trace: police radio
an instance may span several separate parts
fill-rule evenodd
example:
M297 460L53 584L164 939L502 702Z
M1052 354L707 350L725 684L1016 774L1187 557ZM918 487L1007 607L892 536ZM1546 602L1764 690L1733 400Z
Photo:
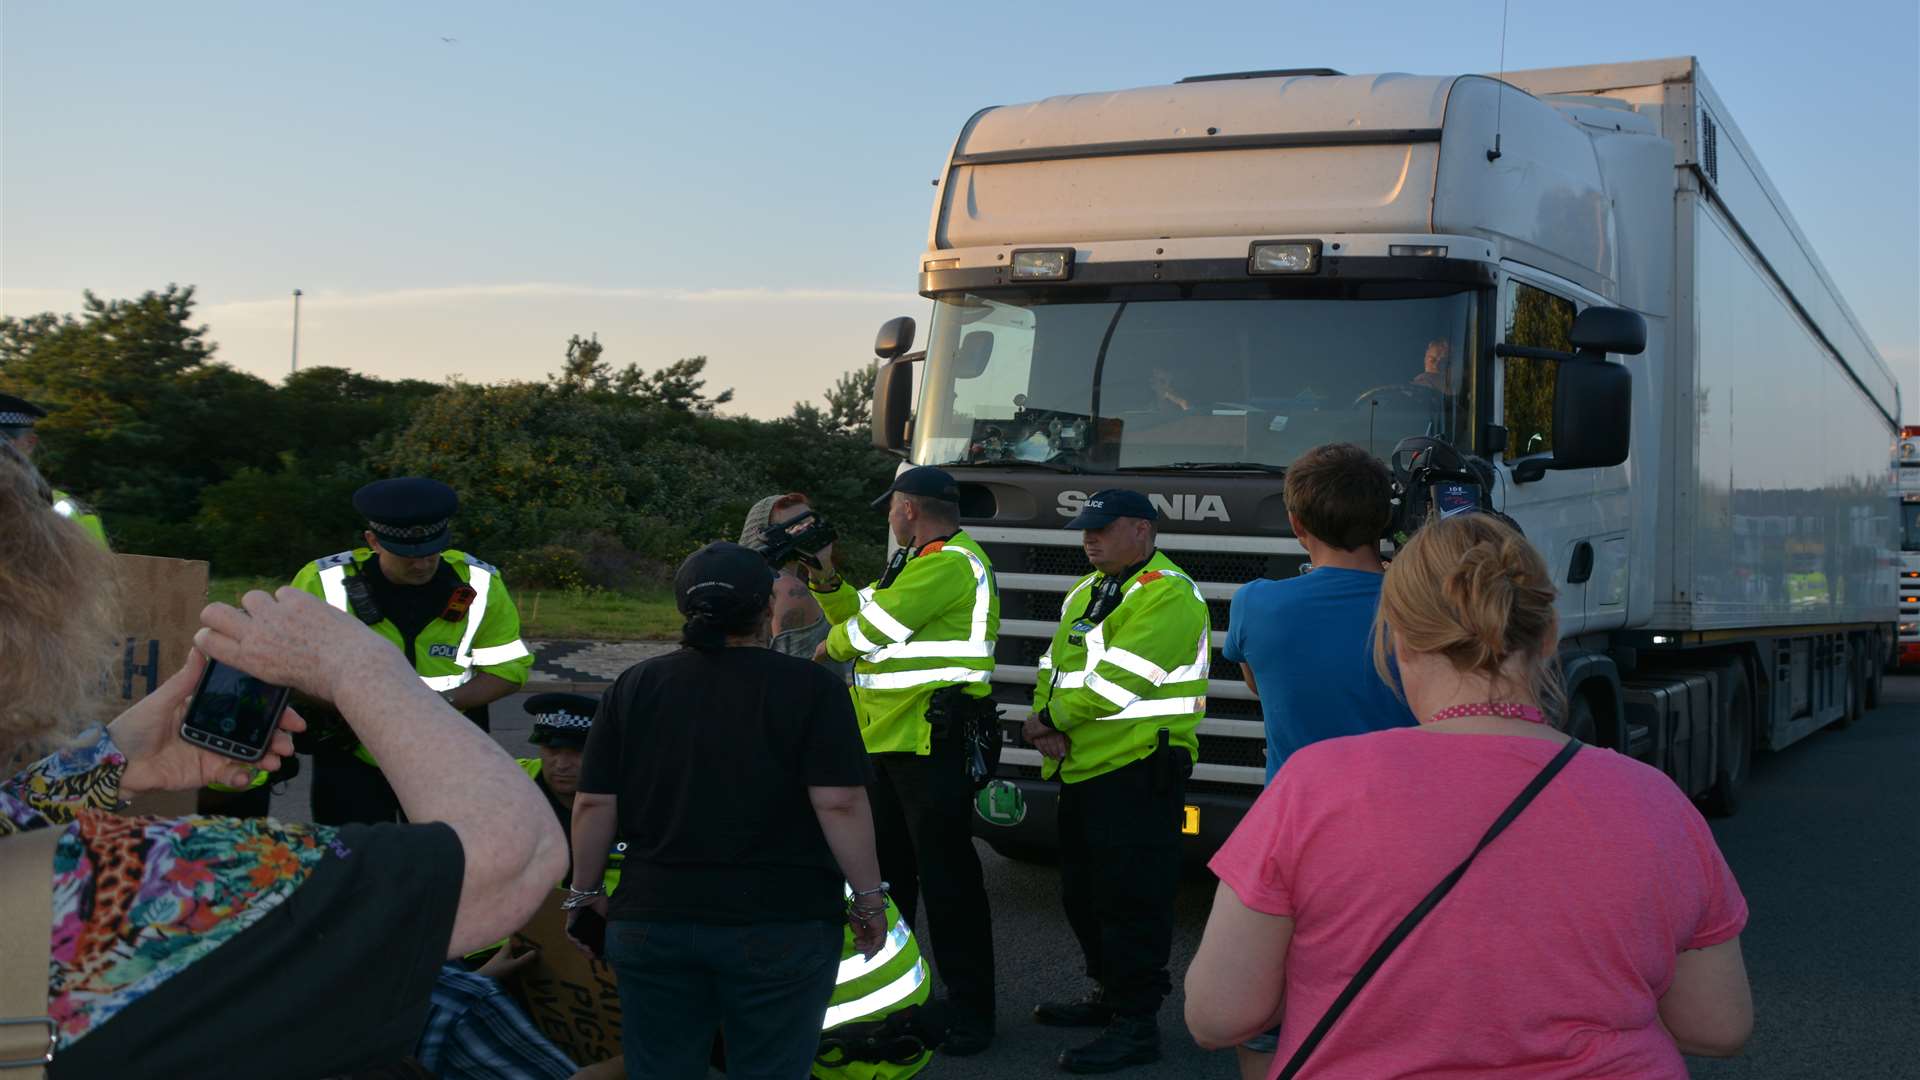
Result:
M1387 461L1393 473L1394 503L1386 539L1403 547L1415 532L1428 521L1471 513L1487 513L1523 533L1516 521L1493 507L1492 492L1496 476L1493 466L1483 459L1462 453L1446 442L1423 435L1400 440Z

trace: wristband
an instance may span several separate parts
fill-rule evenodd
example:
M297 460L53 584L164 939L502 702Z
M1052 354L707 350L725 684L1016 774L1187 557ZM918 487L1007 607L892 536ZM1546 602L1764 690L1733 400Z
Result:
M851 892L851 896L856 898L864 896L885 895L890 889L890 883L883 880L874 889L866 890L856 890Z

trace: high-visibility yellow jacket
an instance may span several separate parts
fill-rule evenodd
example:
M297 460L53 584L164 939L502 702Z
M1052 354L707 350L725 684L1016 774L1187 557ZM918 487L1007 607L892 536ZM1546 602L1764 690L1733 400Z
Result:
M54 488L52 493L55 512L76 522L103 547L108 546L103 524L99 516L86 506L63 491Z
M854 590L845 586L816 594L827 618L835 624L827 639L828 655L837 661L855 660L852 696L868 752L930 753L931 729L925 718L928 701L936 690L962 684L970 697L989 695L999 623L999 602L989 559L963 530L945 541L930 542L912 555L891 585Z
M443 694L468 682L478 670L521 686L527 681L533 662L532 653L521 639L519 617L497 568L459 550L449 549L441 554L457 575L475 594L464 614L456 619L436 618L409 643L390 619L383 618L371 628L406 653L411 665L428 687ZM345 582L374 554L368 548L358 548L308 563L296 576L291 585L319 597L337 609L351 613ZM375 763L363 746L354 752L370 765Z
M903 1080L921 1071L932 1058L930 1049L905 1060L872 1062L859 1060L833 1045L834 1031L847 1025L880 1021L906 1008L926 1005L930 995L929 971L909 926L889 897L885 915L891 927L881 950L868 960L856 952L851 925L844 930L843 950L835 985L823 1023L823 1050L812 1066L811 1075L818 1080Z
M1042 771L1067 783L1090 779L1150 756L1158 744L1160 730L1167 730L1169 746L1186 749L1191 759L1198 756L1197 727L1204 714L1209 661L1209 612L1192 579L1158 550L1125 587L1120 603L1096 626L1083 620L1102 574L1095 572L1079 580L1063 602L1061 623L1039 665L1033 709L1045 709L1053 726L1069 735L1070 749L1063 763L1047 759Z

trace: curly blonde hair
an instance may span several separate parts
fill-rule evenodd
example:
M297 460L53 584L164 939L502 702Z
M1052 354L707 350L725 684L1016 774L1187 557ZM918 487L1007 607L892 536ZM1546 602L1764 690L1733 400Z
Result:
M1395 556L1386 573L1375 623L1374 646L1376 671L1392 686L1389 663L1396 636L1408 651L1445 656L1457 671L1487 676L1495 692L1527 692L1550 717L1564 716L1565 694L1558 672L1556 592L1548 567L1538 551L1514 528L1486 514L1468 514L1428 522ZM1507 664L1515 656L1523 658L1522 686L1508 685Z
M53 748L79 727L102 718L108 704L104 690L113 651L117 614L114 560L77 523L53 511L46 486L35 468L6 439L0 439L0 658L0 763Z

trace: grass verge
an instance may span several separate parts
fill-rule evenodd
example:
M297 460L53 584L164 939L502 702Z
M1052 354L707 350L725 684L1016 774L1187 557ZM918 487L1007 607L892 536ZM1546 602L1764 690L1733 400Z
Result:
M512 597L520 615L523 637L546 640L627 640L670 639L677 636L682 622L669 588L658 588L626 592L602 590L516 590ZM235 605L245 592L256 588L269 591L287 583L283 580L263 577L215 577L210 584L210 599Z

